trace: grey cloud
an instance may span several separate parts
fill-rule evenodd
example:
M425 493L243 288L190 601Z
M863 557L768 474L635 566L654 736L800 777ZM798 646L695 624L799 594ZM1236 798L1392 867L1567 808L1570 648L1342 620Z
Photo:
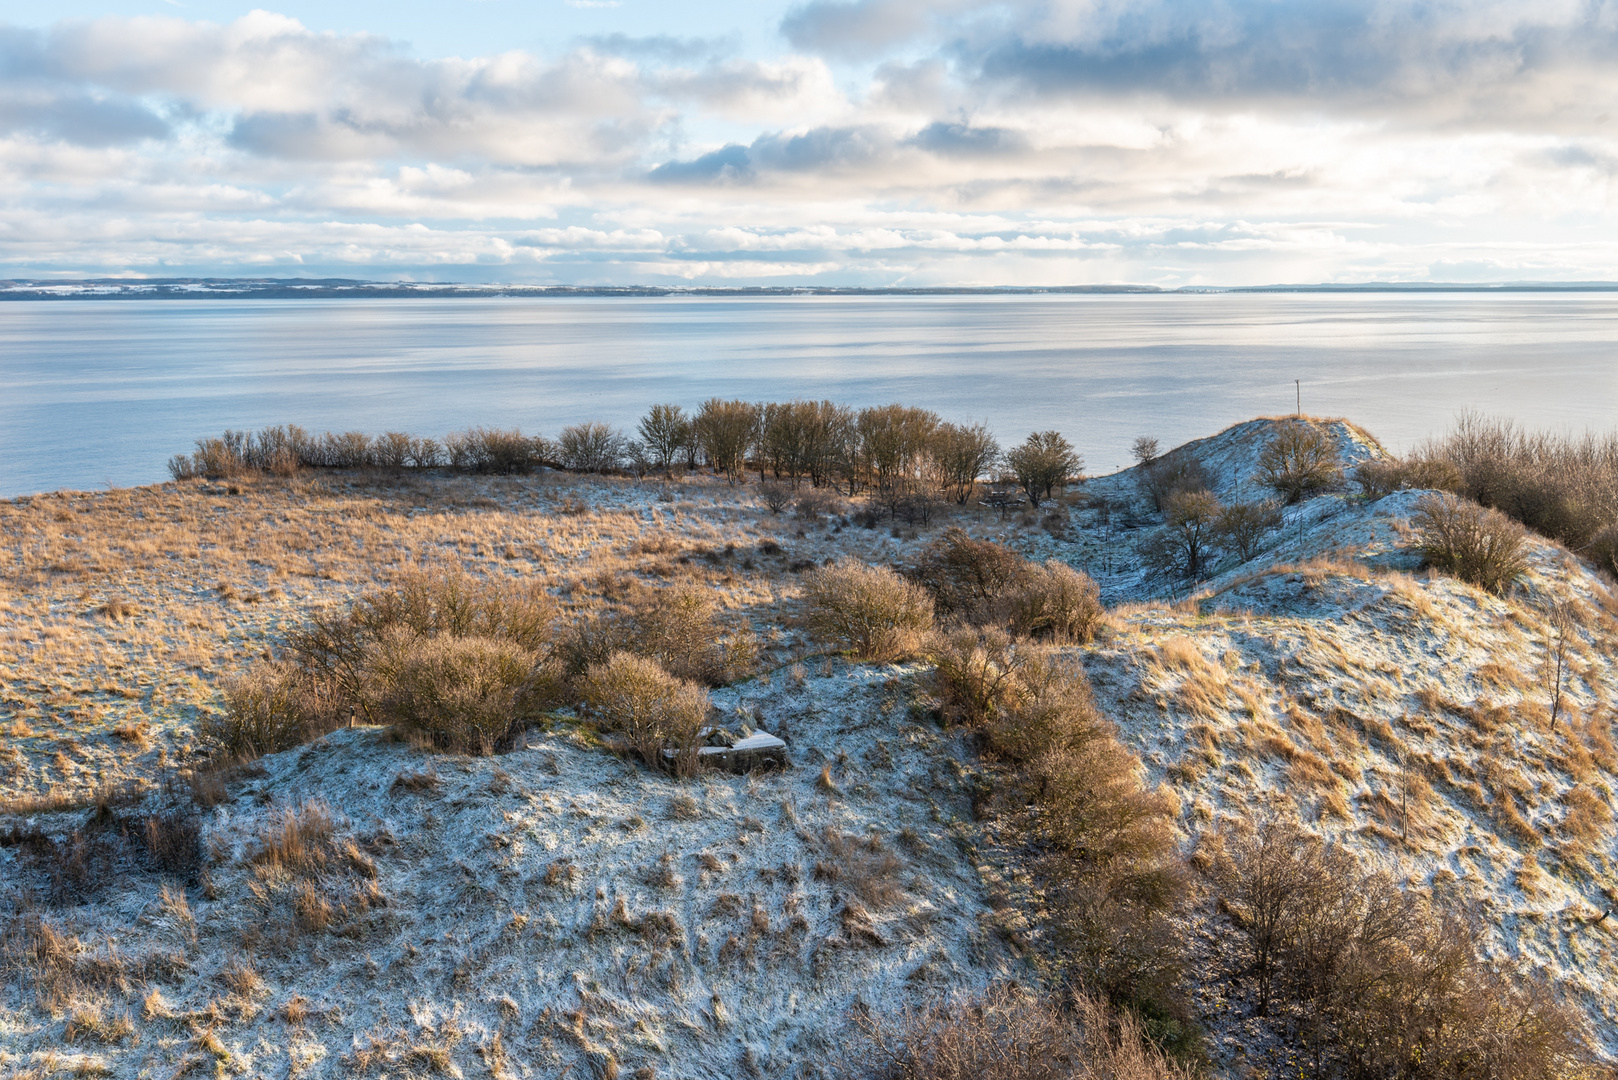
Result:
M912 144L935 154L956 157L979 157L1023 153L1029 149L1028 140L1021 133L998 127L976 127L966 124L937 121L924 128L908 141Z
M668 162L651 170L647 178L658 183L701 184L753 182L761 172L797 174L871 167L890 156L894 141L885 132L870 128L820 128L798 135L766 134L746 146L731 144L689 161Z
M1593 170L1610 176L1618 174L1618 158L1608 152L1577 143L1570 143L1544 152L1542 156L1545 163L1554 168L1568 168Z
M657 183L684 184L703 184L747 182L753 179L754 171L749 148L738 144L731 144L688 161L672 161L660 165L650 171L647 178Z
M99 100L80 94L67 93L43 99L0 100L0 132L28 132L45 138L88 147L103 147L127 145L150 139L164 139L171 133L168 122L141 104L123 100Z
M999 39L958 41L954 54L989 83L1014 83L1042 93L1156 95L1194 104L1265 103L1281 106L1367 108L1397 116L1438 110L1452 117L1490 122L1556 114L1595 90L1603 103L1614 96L1613 66L1618 64L1618 33L1596 4L1565 22L1541 21L1530 8L1506 17L1477 8L1387 4L1360 0L1289 3L1243 0L1213 6L1188 0L1161 0L1132 7L1109 20L1071 26L1058 34L1036 20Z

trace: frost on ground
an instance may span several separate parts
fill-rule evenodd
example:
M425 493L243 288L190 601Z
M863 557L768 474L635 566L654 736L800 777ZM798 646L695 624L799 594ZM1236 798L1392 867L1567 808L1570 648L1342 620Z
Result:
M1179 602L1134 602L1114 609L1114 632L1084 656L1099 701L1149 767L1179 797L1187 845L1230 820L1293 815L1409 884L1477 911L1484 955L1505 966L1538 969L1584 1008L1605 1054L1618 1054L1618 916L1614 818L1618 758L1612 739L1618 601L1611 584L1552 542L1530 539L1530 570L1503 599L1448 577L1421 573L1409 518L1422 492L1401 492L1371 503L1337 494L1292 507L1270 550L1203 583ZM1234 1066L1251 1006L1221 984L1199 988L1206 1023L1229 1038L1214 1040L1215 1059ZM1551 612L1569 604L1574 622L1559 631ZM1559 653L1567 672L1558 700L1554 676Z
M1029 979L1015 898L969 823L968 747L924 713L921 666L873 668L812 659L799 622L802 569L839 556L903 565L944 525L1091 572L1112 609L1109 631L1081 653L1100 703L1157 781L1176 793L1188 852L1233 820L1292 815L1410 885L1475 908L1484 952L1502 964L1544 971L1586 1011L1606 1055L1618 1056L1618 834L1618 751L1612 740L1618 601L1608 583L1555 544L1531 541L1531 570L1504 599L1420 570L1410 519L1419 491L1366 502L1350 489L1294 505L1250 561L1226 555L1199 584L1147 578L1133 552L1157 521L1132 469L1034 509L943 508L930 526L858 528L838 499L810 513L769 515L749 489L693 477L676 484L562 477L266 484L235 500L210 487L35 500L0 512L17 545L0 600L0 795L28 798L144 775L189 761L192 719L216 702L217 680L246 663L307 605L344 600L401 566L441 557L500 574L542 575L566 604L583 611L625 579L698 582L755 625L776 673L715 693L720 709L788 740L794 767L782 774L672 781L610 757L565 723L494 759L445 758L358 728L262 761L208 812L201 839L207 857L187 886L141 866L159 846L133 837L136 866L65 894L38 859L21 882L25 844L0 845L0 877L33 893L1 945L14 964L0 1009L0 1071L169 1077L193 1069L252 1075L549 1075L808 1076L832 1061L849 1011L1008 977ZM1278 1067L1240 979L1210 965L1192 988L1217 1072ZM1226 503L1261 497L1253 474L1274 422L1254 421L1189 445ZM14 804L0 828L64 839L88 814ZM1202 953L1240 949L1228 924L1206 910L1185 927ZM1350 463L1382 453L1358 428L1328 425ZM83 519L116 515L125 547L84 540ZM156 789L106 828L126 828L175 794ZM305 856L286 855L289 820L309 825ZM210 525L205 542L167 522L186 513Z
M816 1076L838 1053L849 1010L1022 972L1001 936L972 861L954 739L911 714L914 670L827 663L815 673L759 679L718 693L714 701L738 721L786 734L795 766L786 772L674 781L612 757L559 727L498 758L449 758L390 741L384 729L340 730L302 749L263 759L206 821L207 880L189 896L149 875L116 878L64 905L33 911L60 943L37 1000L12 978L0 1010L0 1065L24 1073L64 1046L93 1054L109 1076L173 1076L190 1069L262 1076L432 1075L585 1076L652 1068L659 1077Z

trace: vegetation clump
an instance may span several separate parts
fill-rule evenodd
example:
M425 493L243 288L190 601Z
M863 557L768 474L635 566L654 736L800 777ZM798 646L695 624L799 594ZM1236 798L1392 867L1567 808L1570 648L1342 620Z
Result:
M671 675L652 659L617 651L604 662L590 666L580 683L581 698L588 713L598 721L604 732L621 735L624 748L639 756L648 767L688 777L696 772L701 744L700 732L709 712L708 695L701 687Z
M934 624L934 604L925 590L889 568L872 566L847 558L832 566L818 569L805 575L804 590L810 606L809 619L817 633L867 662L892 662L916 655Z
M1317 494L1337 488L1343 480L1343 464L1337 444L1328 431L1313 423L1301 419L1282 422L1260 453L1258 459L1258 481L1275 490L1286 504L1290 505Z
M1527 569L1526 542L1522 529L1503 515L1448 493L1427 495L1417 502L1412 522L1418 531L1420 548L1426 564L1496 594L1501 594Z
M972 538L963 530L952 527L928 545L907 575L930 593L939 613L974 626L1002 625L1018 635L1081 643L1091 641L1105 616L1097 584L1087 575L1056 559L1034 564L1002 545Z
M1509 977L1480 960L1473 949L1477 930L1465 916L1398 886L1387 874L1364 869L1355 857L1288 822L1273 821L1229 830L1209 864L1209 875L1247 946L1247 974L1257 987L1257 1014L1284 1013L1309 1049L1315 1075L1348 1077L1397 1076L1436 1080L1482 1075L1523 1080L1570 1075L1587 1059L1587 1034L1583 1022L1541 979Z
M289 636L284 658L227 685L224 714L208 719L202 737L225 757L246 758L285 749L347 722L351 713L368 724L393 724L403 734L419 737L443 749L486 754L503 745L528 718L561 702L562 671L552 651L551 630L557 608L542 586L533 583L486 581L462 572L416 570L401 574L392 587L369 592L344 611L318 615Z

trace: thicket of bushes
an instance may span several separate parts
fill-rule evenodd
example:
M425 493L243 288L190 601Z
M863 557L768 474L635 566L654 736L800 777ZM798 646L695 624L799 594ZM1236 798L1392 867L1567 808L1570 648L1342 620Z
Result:
M1094 580L1057 559L1040 564L1027 561L1002 545L973 539L960 528L950 528L928 545L907 575L930 592L939 613L977 626L1002 625L1017 634L1066 642L1088 642L1093 638L1105 615Z
M1274 1013L1293 1028L1302 1063L1313 1076L1353 1078L1542 1080L1573 1074L1588 1058L1583 1018L1561 1002L1543 978L1514 979L1483 962L1475 953L1476 927L1466 915L1401 887L1384 873L1365 869L1354 856L1287 822L1228 830L1204 860L1211 884L1242 935L1247 949L1245 975L1256 983L1259 1015Z
M679 405L655 405L639 423L634 438L602 423L584 423L563 428L555 441L514 430L475 428L437 440L392 431L373 437L361 432L313 434L293 424L253 432L229 430L220 438L198 439L194 452L171 457L168 470L177 481L197 477L230 478L257 472L288 476L303 468L447 469L473 473L527 473L543 464L583 472L629 472L637 476L706 464L735 482L744 482L749 468L780 483L874 493L890 512L906 501L950 499L964 505L980 479L1002 465L1035 504L1081 477L1083 461L1058 431L1037 432L1005 454L985 426L953 424L926 410L895 405L857 409L827 401L752 403L712 398L690 415Z
M1246 561L1258 553L1266 537L1283 523L1281 507L1341 486L1343 479L1342 457L1331 433L1310 420L1298 419L1280 422L1258 455L1258 470L1252 479L1276 493L1272 499L1224 504L1212 493L1213 479L1201 461L1180 450L1159 457L1157 440L1147 437L1137 438L1133 452L1140 466L1138 477L1140 488L1161 515L1164 526L1136 543L1136 552L1149 574L1161 578L1200 579L1221 554L1233 554Z
M1189 900L1188 881L1174 836L1175 804L1163 791L1146 788L1139 760L1119 740L1113 724L1097 709L1081 664L1038 642L1013 637L1002 629L960 627L935 648L934 691L946 720L974 731L984 757L996 766L996 776L980 790L978 812L995 817L1020 840L1042 893L1054 968L1068 984L1139 1016L1156 1042L1184 1050L1196 1039L1181 992L1185 953L1172 919Z
M1573 436L1528 431L1511 421L1464 412L1450 432L1419 447L1406 458L1364 462L1354 475L1368 498L1377 499L1403 489L1431 489L1453 493L1514 520L1584 556L1610 575L1618 577L1618 434Z
M617 612L558 628L556 604L537 582L483 580L455 571L413 571L339 611L317 615L289 636L283 655L226 684L224 712L205 719L200 733L221 757L245 759L290 748L358 718L449 751L484 754L498 750L546 712L568 704L581 703L604 733L657 768L689 770L684 750L670 759L650 750L651 745L686 747L707 710L701 683L716 684L751 672L758 646L749 627L723 623L709 598L693 589L644 590Z

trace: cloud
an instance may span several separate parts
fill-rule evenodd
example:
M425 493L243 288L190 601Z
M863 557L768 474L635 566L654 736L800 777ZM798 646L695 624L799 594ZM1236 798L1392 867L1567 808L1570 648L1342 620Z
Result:
M1309 3L1244 0L813 0L786 15L780 29L799 48L844 58L918 49L946 59L983 94L1000 87L1043 95L1152 98L1208 106L1388 112L1450 122L1523 126L1598 116L1614 105L1618 59L1618 7L1605 0L1557 0L1531 5L1494 0L1315 0Z
M167 17L67 21L42 32L0 26L0 262L6 271L227 273L234 269L461 275L576 282L841 280L851 283L1235 282L1456 273L1618 278L1618 131L1618 15L1610 4L1323 0L1309 5L1255 0L810 0L782 22L790 52L744 51L739 38L583 37L559 52L425 58L378 34L322 34L263 10L223 24Z
M100 100L83 93L62 93L35 97L23 95L0 98L0 133L28 132L42 138L58 140L81 146L98 147L127 145L150 139L165 139L172 131L165 119L144 105L126 100Z

